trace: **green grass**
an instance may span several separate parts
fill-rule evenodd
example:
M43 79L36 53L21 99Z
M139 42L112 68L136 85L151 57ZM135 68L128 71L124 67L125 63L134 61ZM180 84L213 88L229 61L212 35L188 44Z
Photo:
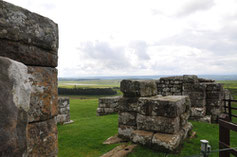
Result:
M67 125L58 125L59 139L59 157L97 157L112 149L118 145L104 145L101 143L109 137L114 135L117 133L118 125L118 118L117 114L105 116L100 117L96 116L96 109L98 105L98 96L70 96L71 119L74 120L74 123ZM193 125L194 131L197 132L197 137L193 139L187 139L183 145L183 148L180 154L176 155L172 154L166 154L153 151L145 147L139 146L128 156L130 157L181 157L199 154L200 150L200 140L205 139L209 141L212 147L212 150L218 149L219 133L219 128L217 124L210 124L198 122L190 121ZM237 93L235 90L237 86L237 81L232 82L226 82L225 87L231 90L236 100ZM231 132L231 147L237 147L237 132ZM209 157L214 157L218 156L218 153L214 153Z
M85 100L75 99L70 100L71 115L71 119L74 120L74 123L67 125L58 125L59 139L59 156L64 157L95 157L99 156L115 147L117 145L103 145L102 142L109 137L117 133L117 121L118 117L117 115L113 115L97 117L96 114L96 109L98 104L97 99L89 99Z

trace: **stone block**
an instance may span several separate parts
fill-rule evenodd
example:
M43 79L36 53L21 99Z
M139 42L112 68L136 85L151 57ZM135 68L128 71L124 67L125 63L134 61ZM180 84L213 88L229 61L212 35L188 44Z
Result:
M29 122L46 120L51 118L57 115L58 113L58 101L57 80L57 70L54 68L42 67L38 67L28 66L28 70L30 81L32 85L32 90L30 104L30 109L28 112L28 118Z
M138 108L138 97L121 97L123 98L119 99L118 105L119 111L130 112L137 112Z
M131 135L131 139L133 143L137 143L148 146L152 146L151 145L152 138L154 133L152 132L140 130L134 130Z
M207 83L206 86L207 86L206 89L208 91L223 91L224 89L223 90L223 85L219 83Z
M118 110L114 108L97 108L97 115L99 116L111 114L119 112L118 111Z
M183 82L186 83L198 83L199 81L198 82L198 77L195 75L184 75L183 78Z
M121 100L121 96L115 96L113 97L105 97L99 98L99 107L102 108L117 108L118 106L118 102L120 98Z
M180 115L180 126L182 127L186 125L190 116L190 112L191 114L190 110Z
M28 124L28 128L27 130L28 134L27 135L27 142L28 156L47 156L52 157L57 156L58 150L58 146L57 129L57 125L56 116L55 118L40 122L37 122Z
M166 152L171 153L169 152L176 153L186 137L187 137L188 133L191 131L192 127L191 123L187 123L187 124L183 129L178 132L174 134L167 134L159 133L155 133L152 139L152 148L162 152Z
M30 100L31 88L28 77L27 71L27 67L21 63L12 60L4 57L0 57L0 156L4 157L19 156L26 156L27 144L26 130L27 126L27 113L29 109Z
M118 137L125 139L130 139L131 137L132 132L137 129L136 128L136 127L133 126L119 125L118 130Z
M58 97L58 106L59 108L63 108L70 107L70 101L69 97Z
M11 41L19 42L24 44L31 45L42 48L42 49L51 50L56 54L57 54L58 44L58 27L56 23L55 23L51 20L47 18L22 8L6 2L2 1L0 1L0 13L1 17L0 22L0 39L5 39Z
M204 107L191 107L191 117L204 117L206 114L206 108Z
M57 67L58 61L58 56L52 52L51 51L42 49L37 47L24 44L17 42L1 39L0 40L0 56L7 57L12 59L23 63L27 65L34 66L56 67ZM0 2L1 4L1 0ZM1 29L1 25L0 27Z
M224 104L223 100L221 99L207 99L206 101L206 105L207 107L210 106L216 107L221 106L225 105Z
M137 129L140 130L152 131L164 133L171 134L178 132L180 128L180 118L178 117L174 118L170 118L159 116L146 116L139 114L137 114Z
M209 99L223 99L224 97L224 93L220 91L209 91L208 93L207 91L206 98Z
M68 114L59 114L57 117L57 123L63 124L65 122L69 122L70 120L70 115Z
M202 107L206 106L206 99L190 99L191 103L191 106L194 107Z
M138 106L138 112L141 114L149 116L155 116L174 117L172 118L177 117L179 116L186 111L187 106L191 105L190 104L189 98L186 96L167 96L161 97L163 96L154 96L152 97L143 97L139 98Z
M120 85L120 89L125 97L137 97L152 96L157 95L157 88L156 84L154 80L122 80Z
M119 125L134 126L136 126L136 119L137 113L135 112L119 112Z

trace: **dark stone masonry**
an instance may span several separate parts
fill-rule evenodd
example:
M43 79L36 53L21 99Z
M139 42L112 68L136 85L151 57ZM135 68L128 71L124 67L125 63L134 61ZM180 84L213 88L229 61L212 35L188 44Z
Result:
M223 107L224 104L223 101L224 98L230 98L231 96L229 91L223 88L223 84L217 83L213 80L203 79L204 78L199 78L195 75L183 75L185 76L166 77L160 78L160 79L156 81L157 86L158 94L165 96L170 95L185 95L189 96L191 103L191 114L190 119L201 121L211 122L216 123L220 115L224 108Z
M56 117L58 114L58 102L57 79L57 70L55 67L57 66L58 36L58 25L51 20L22 8L0 0L0 57L0 88L0 156L30 156L42 156L53 157L57 156L58 150L57 123Z
M189 133L192 129L192 124L188 122L191 110L191 104L190 100L188 96L165 96L157 95L157 86L155 81L146 81L126 80L121 81L121 90L123 93L123 97L119 101L119 115L118 126L119 124L118 133L119 137L132 141L132 142L147 146L160 151L167 152L174 152L178 151L179 147L188 136Z

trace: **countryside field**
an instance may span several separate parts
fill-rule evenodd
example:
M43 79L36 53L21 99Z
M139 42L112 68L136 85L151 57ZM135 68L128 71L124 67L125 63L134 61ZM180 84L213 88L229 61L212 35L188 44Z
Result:
M74 120L74 123L67 125L58 125L59 149L59 157L96 157L100 156L105 153L117 146L119 144L107 145L102 144L107 138L116 134L118 126L118 115L116 114L98 117L96 114L96 109L98 105L98 98L102 96L82 96L79 95L75 96L70 96L71 119ZM180 154L166 154L153 151L145 147L139 146L128 156L131 157L182 157L194 155L200 153L200 140L205 139L209 141L212 147L212 150L218 149L218 125L191 121L193 125L194 129L193 130L198 134L195 138L186 140L184 144L183 143L183 148ZM79 81L73 82L81 85L77 85L84 88L88 87L92 88L119 87L119 80L114 80L112 81L108 80L104 81L100 80L98 81L92 80L94 81ZM224 84L225 88L228 88L232 93L235 99L237 99L237 81L218 81ZM237 147L237 133L231 132L231 144L233 147ZM60 87L65 86L66 81L58 83ZM218 153L214 153L209 156L214 157L218 156ZM66 87L73 88L73 85Z

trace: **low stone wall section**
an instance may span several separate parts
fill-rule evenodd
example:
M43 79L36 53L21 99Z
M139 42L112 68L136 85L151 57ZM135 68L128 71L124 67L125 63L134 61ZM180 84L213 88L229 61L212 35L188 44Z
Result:
M59 109L57 117L57 123L63 124L66 123L70 122L70 99L67 97L59 97L58 100L58 107Z
M118 112L118 102L121 97L122 96L116 96L112 97L105 97L99 98L98 102L99 100L97 111L97 115L100 116L116 113Z

